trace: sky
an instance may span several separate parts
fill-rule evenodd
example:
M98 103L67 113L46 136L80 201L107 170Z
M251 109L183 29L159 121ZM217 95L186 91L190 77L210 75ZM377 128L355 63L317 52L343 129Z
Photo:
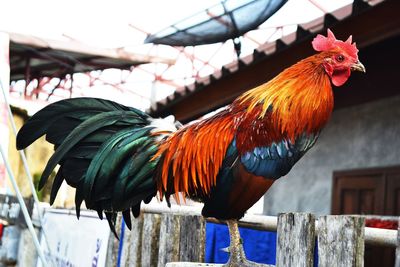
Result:
M169 68L164 64L148 64L129 72L117 70L107 70L98 74L103 80L114 81L125 75L128 82L117 89L109 85L102 85L98 84L93 88L88 89L88 77L82 74L76 74L73 81L77 88L73 96L98 96L110 99L145 110L150 107L152 97L159 101L186 85L194 82L193 73L199 70L199 76L206 76L235 60L232 43L208 45L185 49L190 53L194 53L196 58L192 63L188 57L180 55L178 51L169 47L159 46L155 49L150 44L144 45L143 41L147 35L142 30L148 33L155 33L170 25L221 2L217 0L204 0L200 1L190 0L148 0L144 1L124 0L105 1L81 0L58 1L54 0L9 0L2 3L2 10L0 18L0 31L22 33L44 38L68 41L72 40L96 47L121 48L134 53L151 54L176 58L176 64ZM331 12L354 1L352 0L291 0L273 16L260 26L259 30L249 32L243 40L242 47L242 57L251 54L258 45L281 37L296 31L297 24L306 24L321 17L326 12ZM163 74L164 78L175 82L180 86L176 87L160 83L153 84L154 77L148 73ZM64 96L60 89L59 95L49 100L54 101ZM277 26L284 26L282 31L274 33ZM202 61L210 61L211 66L203 65ZM20 82L17 87L23 88L25 84Z
M70 37L92 45L103 47L115 47L140 45L145 36L128 25L132 25L150 32L155 32L189 15L197 12L208 6L213 5L219 1L213 0L192 1L178 0L170 0L166 1L158 0L135 1L117 0L113 1L73 0L66 1L42 0L33 1L25 0L11 0L2 3L2 14L0 18L0 30L27 33L38 36L55 39L59 39L63 34L65 38Z

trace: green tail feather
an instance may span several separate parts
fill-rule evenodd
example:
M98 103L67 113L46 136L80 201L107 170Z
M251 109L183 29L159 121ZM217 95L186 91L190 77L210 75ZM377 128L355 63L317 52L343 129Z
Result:
M104 162L110 157L110 152L115 145L125 136L130 134L135 128L128 128L111 136L111 138L107 140L101 145L92 161L91 162L88 168L84 182L83 191L84 189L85 198L88 199L92 192L93 185L98 174L99 170ZM105 177L107 183L111 177Z
M113 111L109 112L103 113L98 114L83 122L72 131L65 139L63 143L59 146L55 152L51 157L48 162L43 172L39 185L39 190L43 187L49 176L53 170L62 158L78 143L85 137L99 129L113 124L119 120L131 120L132 124L139 123L140 122L135 114L131 114L125 111Z
M149 180L153 173L155 168L154 167L157 162L155 161L149 161L156 151L153 146L148 149L146 145L143 150L139 151L135 156L128 161L126 165L129 168L124 168L121 173L116 182L114 188L114 192L113 205L118 206L120 205L129 193L134 191L134 190L139 184L147 179Z
M46 135L46 140L55 145L55 152L49 160L43 172L38 188L42 188L56 165L60 165L52 187L50 202L53 203L64 178L69 185L76 187L75 203L77 216L79 219L81 203L85 201L87 207L97 211L100 219L103 219L103 211L112 230L116 236L115 227L116 212L121 211L128 228L131 228L130 211L135 218L140 214L140 203L144 201L149 202L156 193L156 184L153 176L158 160L152 160L158 148L157 140L151 135L150 116L136 109L123 106L111 101L93 98L76 98L64 100L51 104L34 115L21 129L17 137L17 148L22 149L28 146L42 135Z
M109 183L113 176L113 172L117 170L122 159L128 156L128 153L124 153L120 154L116 153L114 148L118 148L118 143L128 139L132 141L129 145L125 145L124 147L129 152L132 147L134 148L141 144L135 141L142 136L149 133L150 129L143 128L135 131L135 129L130 128L119 132L112 136L110 139L103 143L96 155L93 159L87 171L84 185L84 189L85 199L89 200L92 193L93 186L96 180L97 182L98 180L96 188L98 192L105 186Z
M130 111L136 113L144 120L150 117L146 114L136 109L124 106L108 100L93 98L74 98L72 99L63 100L49 105L34 115L20 130L17 139L17 147L19 150L27 147L40 137L48 132L50 128L57 124L62 118L69 117L85 120L89 114L120 110L123 111Z

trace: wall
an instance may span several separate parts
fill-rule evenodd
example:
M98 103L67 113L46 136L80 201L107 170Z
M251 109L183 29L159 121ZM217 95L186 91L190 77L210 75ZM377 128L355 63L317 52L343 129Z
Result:
M316 144L297 164L287 176L280 179L270 188L264 199L264 214L275 215L280 212L295 211L305 211L320 214L329 214L331 211L332 183L333 171L373 167L382 167L396 165L400 165L400 97L393 97L339 110L334 112L330 121L322 133Z
M40 175L44 167L46 162L49 158L53 150L52 146L46 144L43 137L37 142L33 143L31 147L27 148L25 151L28 163L32 176L36 175ZM9 158L10 164L18 185L24 197L27 197L31 195L31 191L28 183L21 158L16 148L16 141L10 125L9 130L10 141L9 150ZM16 108L13 108L14 121L16 125L17 129L20 129L27 118L26 112ZM8 181L9 187L13 193L13 190L10 182Z

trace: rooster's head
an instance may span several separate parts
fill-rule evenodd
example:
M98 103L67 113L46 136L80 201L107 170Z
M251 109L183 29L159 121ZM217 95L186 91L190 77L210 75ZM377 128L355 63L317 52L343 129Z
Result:
M337 40L333 33L328 29L327 37L320 34L316 36L312 42L312 45L315 50L320 52L324 55L322 64L326 73L330 76L332 83L336 86L341 86L346 82L350 75L351 71L359 71L364 72L366 71L364 65L359 61L358 56L358 50L356 46L356 42L352 43L352 35L345 41Z

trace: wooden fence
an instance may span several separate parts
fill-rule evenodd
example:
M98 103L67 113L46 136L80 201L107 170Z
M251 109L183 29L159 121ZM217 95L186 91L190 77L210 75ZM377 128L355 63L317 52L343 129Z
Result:
M132 220L132 230L125 229L123 236L120 236L121 242L112 236L109 243L109 250L107 266L124 266L141 266L145 267L150 266L164 267L169 262L185 261L196 262L204 262L205 244L205 221L201 216L195 215L161 214L143 213L139 218ZM120 232L121 223L117 223L119 227L118 232ZM123 244L121 251L119 247L121 243ZM118 264L118 256L120 261Z
M397 231L367 228L365 226L365 218L358 216L322 216L317 221L313 214L303 213L286 213L278 215L277 220L272 217L262 216L245 217L245 221L241 225L247 227L277 231L277 245L276 266L299 266L310 267L314 265L315 242L318 241L318 266L323 267L333 266L342 267L354 266L359 267L364 266L364 243L393 247L397 247ZM189 266L188 262L204 262L205 244L205 220L200 216L195 214L157 213L146 212L137 219L132 221L132 231L125 229L122 239L122 250L118 249L121 242L114 238L110 238L109 254L107 266L154 266L163 267L170 262L186 262L182 264L168 264L168 266ZM216 264L207 266L221 266Z

